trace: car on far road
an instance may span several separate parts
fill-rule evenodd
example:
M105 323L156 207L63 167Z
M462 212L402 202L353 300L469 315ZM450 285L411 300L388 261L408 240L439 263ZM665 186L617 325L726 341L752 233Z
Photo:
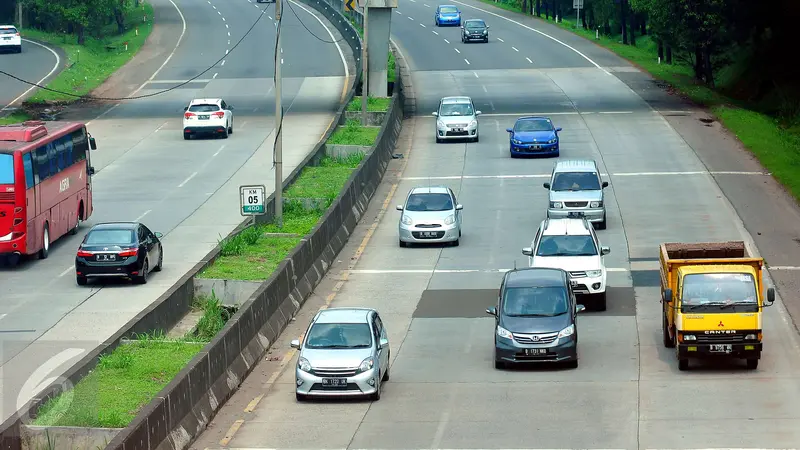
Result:
M260 3L275 3L275 0L258 0L255 2Z
M345 307L322 309L315 315L304 335L303 341L291 340L291 347L300 350L296 367L296 400L301 401L313 396L368 396L375 401L380 400L382 384L390 379L390 347L387 332L377 311L370 308Z
M460 26L462 22L461 19L461 12L455 5L439 5L435 12L435 26L443 26L447 25L454 26Z
M563 129L560 127L555 127L550 119L546 117L537 116L519 117L513 127L506 130L510 135L510 153L512 158L518 156L526 155L549 156L559 156L559 137L558 133Z
M488 44L489 34L489 26L481 19L469 19L464 21L463 25L461 27L462 31L461 38L462 43L467 43L473 41L481 41Z
M607 273L603 258L611 249L601 245L592 225L584 219L545 219L540 225L530 247L522 249L522 254L529 256L529 267L558 268L569 272L572 291L583 297L594 297L594 310L606 311Z
M183 128L184 139L189 140L193 136L208 134L219 136L226 138L235 131L233 129L234 122L233 107L220 98L204 98L192 100L184 109Z
M438 110L431 114L437 118L435 132L436 138L436 142L440 144L443 140L464 139L470 139L475 142L479 142L479 126L477 116L481 115L482 111L476 111L471 98L466 96L452 96L441 98Z
M448 243L458 247L462 233L462 214L463 206L457 203L456 196L450 188L443 186L432 186L430 187L416 187L410 190L404 205L397 205L397 210L402 212L399 223L399 247L406 247L410 244L423 243Z
M19 32L15 26L11 25L0 25L0 50L10 50L16 53L22 53L21 37Z
M548 190L549 203L546 217L553 218L584 218L601 230L606 229L607 224L603 190L608 186L608 182L602 181L595 160L563 160L556 163L551 174L550 182L543 183L543 187Z
M555 268L526 268L507 271L502 280L496 306L488 308L486 312L495 318L495 341L494 360L495 368L501 369L509 364L550 362L555 363L564 363L573 369L578 367L578 342L577 315L586 308L578 304L569 282L569 274L563 270Z
M149 273L162 271L163 263L163 245L161 241L162 233L153 232L140 222L108 222L94 225L85 236L78 249L75 261L76 280L78 285L86 285L89 278L120 278L131 279L138 284L147 283Z

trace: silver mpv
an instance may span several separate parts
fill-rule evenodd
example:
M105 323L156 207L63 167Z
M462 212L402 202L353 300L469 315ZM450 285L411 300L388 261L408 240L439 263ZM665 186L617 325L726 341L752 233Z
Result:
M609 183L601 180L597 165L594 160L564 160L556 163L552 172L549 182L543 184L544 188L549 189L549 203L546 217L554 219L573 218L584 218L595 225L597 229L606 229L606 207L604 201L604 190Z
M471 98L466 96L453 96L441 98L439 105L438 110L431 114L437 118L435 131L436 141L438 144L444 140L463 139L467 139L475 142L479 142L479 126L477 116L481 115L482 111L476 111Z
M369 308L346 307L321 309L312 320L302 343L298 340L292 340L291 346L299 350L298 360L296 368L296 398L300 402L311 396L370 396L372 400L380 400L382 383L389 380L390 349L387 332L377 311Z

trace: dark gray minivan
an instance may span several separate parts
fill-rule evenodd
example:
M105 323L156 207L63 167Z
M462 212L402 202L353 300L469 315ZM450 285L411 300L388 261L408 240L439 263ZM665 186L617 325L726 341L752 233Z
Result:
M526 363L543 362L564 363L571 368L578 368L577 339L577 314L586 308L582 305L577 304L575 295L570 286L568 273L562 269L548 268L524 268L507 271L502 281L496 306L486 309L487 313L495 317L495 367L499 369L506 367L510 363Z

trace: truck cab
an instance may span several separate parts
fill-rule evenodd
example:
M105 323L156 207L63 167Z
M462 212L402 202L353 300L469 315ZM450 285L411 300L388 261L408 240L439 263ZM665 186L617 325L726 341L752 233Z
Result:
M743 241L733 242L684 244L678 243L662 244L660 249L662 306L662 326L663 342L666 348L675 348L680 370L688 370L690 358L732 357L746 359L747 368L753 370L757 368L762 348L762 307L773 305L775 293L773 288L766 289L765 295L762 273L763 259L749 257Z

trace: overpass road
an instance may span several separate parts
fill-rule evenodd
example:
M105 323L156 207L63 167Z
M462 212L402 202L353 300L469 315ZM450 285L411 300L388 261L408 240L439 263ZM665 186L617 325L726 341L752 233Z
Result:
M0 69L19 78L42 85L47 84L63 67L64 60L60 50L23 38L23 51L19 53L4 52L0 54ZM28 95L33 93L32 86L4 75L0 75L0 109L4 110L12 104L16 105Z
M402 0L393 18L393 37L411 65L418 116L406 121L398 149L406 158L393 162L369 212L349 243L314 296L193 448L627 448L793 448L800 442L797 337L781 301L764 313L765 351L758 371L746 371L742 365L701 366L689 372L678 372L676 357L660 343L658 244L671 241L742 240L755 245L728 201L708 169L671 122L671 116L691 114L675 100L629 87L638 71L610 53L546 24L528 21L478 2L458 2L466 18L484 18L492 28L489 44L461 44L458 28L433 28L433 1ZM603 245L610 246L608 311L587 313L580 318L580 367L575 370L542 369L496 370L493 366L493 319L483 311L494 304L503 271L526 264L520 248L528 246L546 211L546 192L542 185L555 159L509 159L507 129L520 114L547 114L562 130L561 158L595 158L610 186L607 191L608 229L598 232ZM295 355L288 342L300 336L318 308L328 306L366 306L378 308L391 335L391 376L380 401L296 403L294 392ZM430 183L451 186L464 208L464 232L460 247L400 248L397 243L398 212L393 208L412 187ZM481 111L481 142L435 144L433 112L441 96L469 95ZM764 180L760 172L728 170L726 180Z
M2 372L3 420L15 411L19 401L28 400L41 380L35 371L47 362L62 370L110 336L163 293L217 244L220 235L226 235L243 220L238 211L238 186L243 184L264 183L269 194L274 183L272 153L274 121L273 56L275 40L274 4L258 4L245 0L176 1L177 9L169 0L155 0L156 16L162 25L177 24L176 39L186 23L179 46L159 72L135 94L139 96L167 92L121 103L99 117L68 117L88 120L88 130L96 137L99 148L90 155L97 174L93 177L94 213L77 236L68 236L52 244L49 259L26 261L14 268L0 267L0 336ZM345 91L345 75L351 72L341 46L335 28L306 6L294 2L285 7L283 29L284 175L288 175L313 147L331 123ZM77 287L73 265L75 248L92 223L116 220L143 220L151 229L165 233L164 270L150 278L148 285L106 284ZM227 139L183 139L181 124L184 106L193 98L221 97L235 107L234 134ZM172 89L184 80L197 76L220 58L224 59L191 83ZM261 14L260 22L237 48L237 43Z

